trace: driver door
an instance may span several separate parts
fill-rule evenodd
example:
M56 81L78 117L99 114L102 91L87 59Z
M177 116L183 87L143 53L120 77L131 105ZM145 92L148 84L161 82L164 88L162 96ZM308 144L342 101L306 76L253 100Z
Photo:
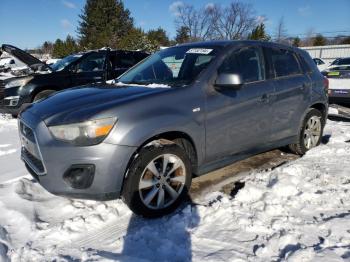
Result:
M272 82L265 79L265 66L264 57L261 48L257 47L250 47L237 50L227 57L219 68L217 73L229 73L240 74L244 84L237 89L231 88L215 88L215 86L209 87L214 91L207 95L206 139L206 157L208 162L214 161L234 154L243 153L248 151L265 145L270 141L271 111L271 105L270 98L274 90L274 86Z
M106 52L94 52L84 57L75 65L74 69L74 73L72 73L72 80L73 86L84 85L89 83L100 82L105 80L105 75L106 71L105 68Z

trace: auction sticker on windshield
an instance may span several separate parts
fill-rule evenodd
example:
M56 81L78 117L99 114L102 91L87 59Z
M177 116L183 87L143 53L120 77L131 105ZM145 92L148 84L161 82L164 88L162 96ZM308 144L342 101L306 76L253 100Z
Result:
M186 53L191 54L207 54L205 55L209 54L212 50L213 52L213 49L199 48L193 48L189 49Z

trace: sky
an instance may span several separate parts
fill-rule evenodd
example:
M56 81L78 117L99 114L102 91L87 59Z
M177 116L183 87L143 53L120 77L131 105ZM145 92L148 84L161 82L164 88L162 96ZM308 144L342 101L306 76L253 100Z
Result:
M45 40L54 41L58 38L64 38L69 34L77 38L77 27L79 23L79 15L85 4L85 0L0 0L0 44L7 43L23 48L34 48L40 46ZM309 30L329 36L339 33L350 35L350 0L339 0L335 1L317 0L240 0L246 3L250 3L258 20L264 20L267 29L270 34L275 34L279 20L283 17L285 26L287 30L287 35L303 37ZM194 0L190 1L186 0L179 1L167 0L124 0L125 7L130 10L136 25L146 30L162 27L168 32L169 37L173 38L176 33L174 6L183 3L191 4L198 8L204 7L209 4L219 4L223 6L227 5L233 0Z

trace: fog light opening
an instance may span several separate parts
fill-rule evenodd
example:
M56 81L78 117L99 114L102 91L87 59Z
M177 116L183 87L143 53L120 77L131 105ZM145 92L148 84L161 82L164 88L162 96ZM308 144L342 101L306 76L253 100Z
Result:
M92 164L81 164L77 165L73 165L65 172L63 176L63 180L71 187L75 189L84 189L89 188L92 184L94 177L95 170L95 166Z

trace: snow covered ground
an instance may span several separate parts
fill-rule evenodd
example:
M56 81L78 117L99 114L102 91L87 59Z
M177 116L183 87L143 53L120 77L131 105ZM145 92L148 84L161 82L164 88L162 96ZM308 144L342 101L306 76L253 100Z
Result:
M246 176L244 180L245 185L234 197L218 192L214 192L199 198L195 203L186 203L174 214L155 220L145 220L132 214L120 200L101 202L67 199L49 194L28 176L13 181L0 183L0 261L106 261L254 261L350 261L350 122L328 122L325 132L324 144L308 152L304 157L274 169L261 172L256 171ZM0 118L0 178L4 181L9 178L25 174L19 155L15 120Z
M13 119L4 115L0 114L0 171L0 183L28 174L20 160L20 142L18 136L17 127L17 123L16 119Z

